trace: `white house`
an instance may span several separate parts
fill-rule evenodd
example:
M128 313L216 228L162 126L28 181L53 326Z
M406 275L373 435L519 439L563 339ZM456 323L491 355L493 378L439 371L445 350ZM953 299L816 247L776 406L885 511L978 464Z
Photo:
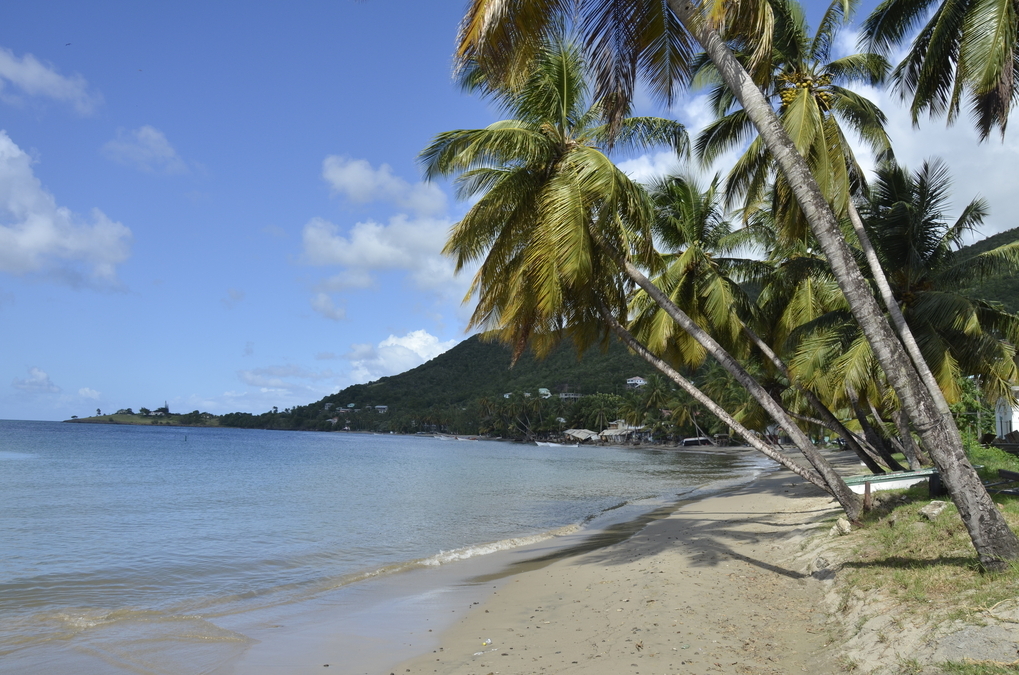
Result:
M632 389L641 387L646 385L648 381L644 378L639 376L635 376L627 379L626 382L627 387Z
M1004 398L999 398L995 407L995 433L998 438L1003 438L1009 433L1015 430L1019 430L1019 407L1013 406ZM1019 395L1019 386L1012 388L1014 395Z

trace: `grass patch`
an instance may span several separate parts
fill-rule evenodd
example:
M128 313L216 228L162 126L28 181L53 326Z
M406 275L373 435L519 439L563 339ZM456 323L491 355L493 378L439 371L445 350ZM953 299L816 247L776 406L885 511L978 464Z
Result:
M931 522L918 512L930 502L925 483L906 490L875 492L875 508L862 517L863 527L855 531L848 542L851 549L841 575L841 585L846 598L856 591L880 593L893 599L911 613L922 614L924 619L947 620L970 618L1004 600L1019 597L1019 564L1002 573L987 573L982 571L968 533L951 501L947 508ZM970 442L967 449L973 463L985 465L980 472L985 480L996 480L999 467L1019 472L1019 458L994 448L984 448ZM1019 531L1019 497L991 494L1011 528ZM972 672L1019 672L1014 670Z

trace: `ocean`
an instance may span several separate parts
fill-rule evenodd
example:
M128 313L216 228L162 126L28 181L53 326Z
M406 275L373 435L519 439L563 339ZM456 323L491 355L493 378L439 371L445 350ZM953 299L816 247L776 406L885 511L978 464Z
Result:
M454 441L414 436L0 421L0 673L147 674L289 672L256 667L276 658L309 639L316 627L335 619L329 631L357 633L358 670L378 667L425 644L385 638L416 612L431 616L462 601L456 594L479 572L491 573L531 550L547 552L661 507L749 481L776 466L757 454L681 452L617 447L545 447L493 441Z

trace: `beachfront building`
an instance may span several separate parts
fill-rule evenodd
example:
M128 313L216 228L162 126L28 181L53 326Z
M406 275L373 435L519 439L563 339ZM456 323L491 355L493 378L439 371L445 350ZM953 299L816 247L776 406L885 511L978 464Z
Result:
M634 389L645 386L647 384L647 380L645 378L638 376L627 378L626 383L628 389Z
M1012 431L1019 430L1019 405L1014 405L1002 396L997 402L995 408L995 433L998 438L1003 438ZM1019 386L1012 387L1013 396L1019 396Z

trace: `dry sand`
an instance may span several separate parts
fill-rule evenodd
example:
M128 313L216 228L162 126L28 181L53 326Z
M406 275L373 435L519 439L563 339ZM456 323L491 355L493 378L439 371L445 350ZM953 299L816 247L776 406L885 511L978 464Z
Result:
M669 514L658 513L642 530L621 542L598 548L582 547L508 571L510 576L492 587L486 599L440 637L441 646L390 671L396 675L441 674L486 675L574 673L643 675L677 673L842 673L825 624L824 583L810 576L803 565L802 544L839 512L831 498L785 470L759 480L742 489L680 506Z

